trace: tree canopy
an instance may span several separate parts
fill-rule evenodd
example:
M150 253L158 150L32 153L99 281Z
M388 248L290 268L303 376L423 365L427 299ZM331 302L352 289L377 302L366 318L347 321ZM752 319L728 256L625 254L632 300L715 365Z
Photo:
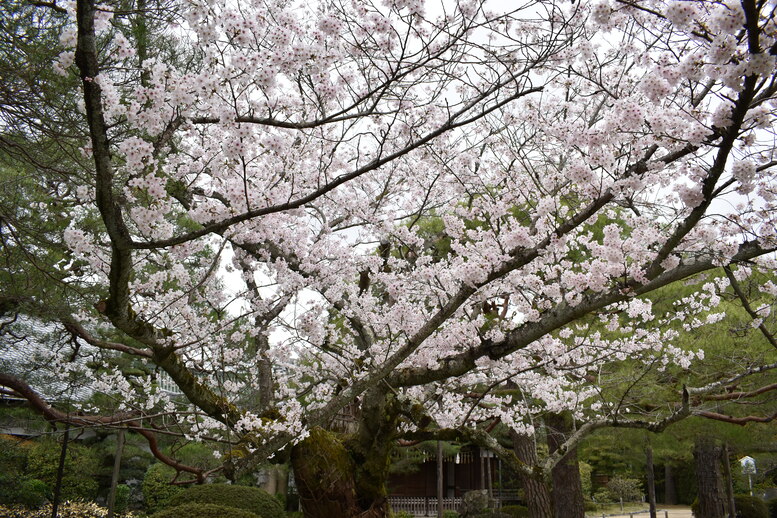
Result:
M41 346L61 370L95 368L98 388L121 402L112 416L89 409L74 418L46 402L24 378L0 371L0 386L30 401L50 419L106 426L129 426L151 437L173 415L191 437L224 441L228 468L242 470L305 438L312 428L326 425L348 405L360 405L364 440L445 429L489 439L473 423L497 419L517 432L530 433L536 412L567 413L594 424L659 428L693 413L691 397L678 386L671 391L678 405L655 421L596 403L598 370L615 361L690 368L704 352L678 346L683 331L714 323L721 292L775 266L775 11L769 1L536 1L497 8L477 0L364 2L87 0L21 3L3 0L0 138L3 334L20 333L16 317L55 326L70 343L55 350ZM650 294L682 281L686 293L673 304L657 304ZM767 275L751 286L751 300L773 296L777 289ZM155 379L165 373L187 399L184 405L160 390ZM771 306L747 306L746 315L757 328ZM164 461L201 479L204 472L162 455ZM730 378L772 366L743 364ZM525 397L495 391L510 381ZM716 379L699 391L718 390L726 380Z

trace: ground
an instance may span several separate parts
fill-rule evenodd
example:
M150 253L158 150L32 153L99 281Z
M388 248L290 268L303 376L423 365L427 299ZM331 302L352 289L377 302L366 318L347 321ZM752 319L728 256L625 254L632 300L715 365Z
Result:
M690 507L686 506L669 506L659 505L657 515L658 518L692 518ZM624 514L612 514L618 512L616 509L608 513L587 513L588 518L598 518L605 515L608 518L644 518L649 516L647 510L641 510L633 509L630 515L628 511Z

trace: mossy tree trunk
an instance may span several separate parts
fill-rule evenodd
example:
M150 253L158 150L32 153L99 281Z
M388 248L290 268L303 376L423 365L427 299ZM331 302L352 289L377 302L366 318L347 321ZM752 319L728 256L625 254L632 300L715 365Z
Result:
M358 429L353 436L345 438L332 432L316 429L292 450L292 464L305 518L387 518L389 514L386 483L389 475L390 457L395 444L398 414L395 410L393 395L388 395L377 389L366 392L362 403Z
M366 392L362 401L358 430L347 444L355 465L355 481L357 498L363 513L359 518L383 518L389 516L387 482L389 474L391 452L395 447L398 419L397 405L392 394L387 394L378 387Z
M312 430L309 437L302 441L293 448L291 458L303 513L306 518L329 518L336 517L351 518L359 516L359 508L356 497L354 477L354 465L340 438L336 434L317 428Z

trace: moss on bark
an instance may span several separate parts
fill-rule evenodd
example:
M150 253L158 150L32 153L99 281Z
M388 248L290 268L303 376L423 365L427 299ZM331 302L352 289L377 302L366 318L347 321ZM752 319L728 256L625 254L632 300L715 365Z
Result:
M349 518L359 516L360 512L357 502L353 473L354 465L341 439L336 434L315 427L308 437L293 448L291 458L304 516L308 518L323 518L338 517Z

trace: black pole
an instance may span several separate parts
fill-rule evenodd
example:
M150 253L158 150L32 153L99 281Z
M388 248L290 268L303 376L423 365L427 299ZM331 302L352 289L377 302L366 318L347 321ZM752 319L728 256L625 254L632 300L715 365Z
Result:
M51 518L57 518L60 499L62 482L64 471L69 435L69 422L66 422L60 456L59 463L53 497Z
M444 491L443 490L443 453L442 444L439 439L437 442L437 514L438 518L442 518L444 513L443 506Z
M111 480L111 484L108 499L108 513L107 518L113 518L118 480L120 472L122 455L124 444L124 428L118 430L117 435L117 443Z

